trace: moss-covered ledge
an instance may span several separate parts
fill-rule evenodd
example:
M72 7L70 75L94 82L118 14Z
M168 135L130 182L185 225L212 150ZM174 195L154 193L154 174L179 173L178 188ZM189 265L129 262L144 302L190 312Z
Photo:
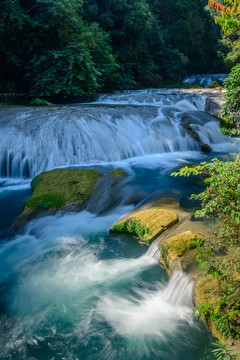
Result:
M178 234L174 236L167 238L160 246L161 254L159 259L159 263L164 266L170 275L177 269L184 270L191 274L193 266L196 264L198 268L194 253L190 250L197 248L195 247L203 240L200 236L191 231L186 231L186 232Z
M138 237L143 242L149 244L167 229L178 222L179 220L178 214L173 211L166 209L160 207L156 205L148 209L137 212L132 215L128 216L114 224L110 230L110 233L129 233Z
M24 204L22 213L12 226L11 231L14 232L18 231L30 220L36 217L55 213L59 210L71 211L79 211L85 208L92 194L94 188L101 175L98 171L90 169L71 169L68 168L64 169L57 169L41 173L32 180L31 186L33 193L30 199Z

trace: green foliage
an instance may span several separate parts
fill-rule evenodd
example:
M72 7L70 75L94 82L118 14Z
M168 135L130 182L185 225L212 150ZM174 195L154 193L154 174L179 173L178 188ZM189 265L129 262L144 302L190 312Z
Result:
M55 95L67 96L76 95L82 95L86 93L91 93L96 91L99 87L98 80L100 74L95 67L90 54L84 43L78 43L80 44L68 45L62 50L55 50L44 53L39 57L35 56L31 62L29 68L29 72L27 75L32 83L32 95L37 95L49 97Z
M133 234L139 237L140 239L145 241L148 242L146 238L146 235L152 235L152 233L148 227L142 225L140 220L134 219L135 220L123 221L122 221L116 224L113 228L114 232L118 232L129 233Z
M38 184L44 180L44 177L40 176L36 176L38 177L33 178L31 182L31 188L34 192L34 190Z
M87 1L77 0L2 0L0 4L1 23L0 28L0 92L29 92L36 98L66 97L95 92L101 89L128 89L143 86L147 87L158 86L161 81L181 81L186 72L211 72L217 55L215 43L216 39L212 32L212 23L200 0L193 0L190 7L186 0L171 1L161 0L91 0Z
M211 81L211 82L209 86L209 88L216 88L224 86L223 85L223 81L222 81L218 79L217 80Z
M235 136L240 134L240 122L235 115L240 114L240 64L239 64L232 68L231 72L225 82L225 86L227 90L225 97L226 100L222 107L221 116L223 116L227 124L227 129L224 129L224 133L227 133L231 135Z
M171 174L174 176L186 176L204 174L208 177L203 181L208 185L205 190L197 195L192 195L192 198L200 200L202 205L202 209L195 212L195 217L211 217L216 219L217 223L217 227L213 234L206 239L201 247L197 247L196 256L202 269L204 269L206 275L211 274L217 281L218 286L216 294L214 288L211 295L215 300L210 309L206 304L201 304L198 308L201 314L212 317L211 318L221 333L239 339L240 309L240 154L238 154L235 160L223 162L213 158L212 163L204 162L193 168L183 167L178 172Z
M47 101L42 99L36 98L30 102L30 105L33 106L48 106L52 104Z
M223 31L227 34L231 34L235 29L240 29L240 7L239 0L224 0L224 3L228 6L230 10L229 13L223 12L221 12L221 16L216 16L215 20L217 24L221 26Z
M226 343L222 344L218 342L217 343L213 343L217 348L213 350L212 351L216 358L216 360L233 360L237 358L233 355L229 355L231 354L229 352L232 350L227 349L226 345L227 345Z
M211 163L204 162L194 168L184 167L179 170L179 172L171 174L174 176L186 176L204 174L208 175L204 181L208 186L203 192L197 195L192 195L192 198L200 200L203 208L195 213L195 217L201 217L210 216L217 217L224 228L220 237L228 238L231 245L239 245L240 217L240 155L238 154L237 158L233 161L224 162L214 158Z

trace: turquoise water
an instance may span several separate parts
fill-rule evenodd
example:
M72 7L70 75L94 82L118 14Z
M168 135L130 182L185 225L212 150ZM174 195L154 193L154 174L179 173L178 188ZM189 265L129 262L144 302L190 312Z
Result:
M149 201L169 197L178 201L185 210L196 208L199 204L189 200L190 195L204 189L200 179L171 177L170 173L186 163L206 161L232 149L230 142L221 135L216 119L203 113L204 99L201 94L194 95L151 90L135 92L126 92L103 96L95 104L56 106L48 108L13 107L0 109L0 222L0 360L129 360L133 359L188 360L212 360L213 337L202 321L198 322L192 314L192 284L184 273L177 273L170 279L148 247L140 244L135 237L109 235L109 229L126 212ZM62 213L33 220L26 225L22 232L9 238L9 228L20 213L22 205L31 194L29 177L56 167L81 167L94 168L105 174L120 166L129 175L114 189L106 187L85 210L79 213ZM200 144L195 142L182 125L187 118L203 142L211 143L213 151L210 155L200 153Z
M107 231L121 215L131 209L134 205L120 205L103 215L98 215L84 211L80 213L60 214L35 220L28 224L23 233L8 240L2 240L0 247L0 268L1 316L0 359L155 359L204 360L213 358L211 353L213 338L205 325L192 317L191 290L185 278L172 284L163 268L147 253L148 247L138 243L137 239L126 236L110 236ZM166 172L153 165L151 169L141 168L135 164L128 181L123 187L127 192L135 193L144 200L167 191L175 191L183 200L181 189L187 189L188 194L197 186L189 180L180 180L177 188L173 190L173 181ZM29 194L29 190L20 180L19 191L14 188L11 192L11 186L0 194L5 214L12 212L9 222L19 211L22 203ZM13 199L19 206L12 208ZM176 289L179 282L180 288Z

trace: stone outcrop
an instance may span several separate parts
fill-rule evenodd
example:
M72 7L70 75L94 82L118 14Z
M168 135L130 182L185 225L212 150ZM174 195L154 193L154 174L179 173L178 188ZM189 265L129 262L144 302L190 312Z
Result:
M211 115L218 117L220 113L222 104L224 103L224 94L222 93L215 93L217 94L213 94L207 98L205 103L205 107L204 111Z
M191 266L193 262L196 262L194 257L193 259L189 257L189 253L192 249L196 248L196 245L201 242L202 238L198 235L191 231L187 231L168 238L161 244L161 255L159 259L160 264L164 266L171 275L175 270L187 270L188 274L193 270L189 268L189 262ZM184 256L187 255L187 257Z
M133 214L125 215L124 218L117 222L110 230L111 233L129 233L139 237L142 242L150 243L167 229L178 222L179 218L176 212L163 208L159 205L155 205L145 210L138 211Z

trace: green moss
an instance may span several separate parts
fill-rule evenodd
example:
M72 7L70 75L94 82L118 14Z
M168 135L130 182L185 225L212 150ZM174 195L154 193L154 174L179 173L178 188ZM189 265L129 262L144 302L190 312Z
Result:
M114 170L109 173L109 176L112 178L120 176L127 176L126 172L120 168L118 168Z
M160 206L156 205L144 210L137 212L134 214L127 217L123 220L118 221L109 231L114 232L120 229L124 229L124 232L133 233L139 237L143 241L150 243L163 232L167 229L173 225L178 222L179 219L177 214L174 212L166 209L162 209ZM142 230L145 233L140 234ZM134 225L128 225L132 223Z
M186 232L176 235L167 239L164 243L161 248L161 254L160 261L169 269L173 261L179 257L182 257L188 252L192 249L197 247L201 242L202 241L201 237L197 235L190 231L186 231Z
M148 227L142 225L140 220L127 220L129 221L120 222L113 226L112 231L115 232L129 233L137 236L142 240L146 241L148 244L149 242L148 238L147 240L147 235L151 237L152 233Z
M81 207L90 197L97 180L101 177L100 173L94 170L84 169L56 169L51 171L42 173L33 179L31 183L31 186L33 190L33 195L26 203L25 208L40 209L50 209L48 208L58 209L66 205L75 204Z
M66 204L66 200L64 196L62 194L56 193L45 193L38 195L31 198L26 202L26 206L31 208L34 209L48 209L52 208L57 209L64 206Z
M43 177L39 176L35 177L31 182L31 186L32 190L34 190L38 183L42 181L43 181Z

